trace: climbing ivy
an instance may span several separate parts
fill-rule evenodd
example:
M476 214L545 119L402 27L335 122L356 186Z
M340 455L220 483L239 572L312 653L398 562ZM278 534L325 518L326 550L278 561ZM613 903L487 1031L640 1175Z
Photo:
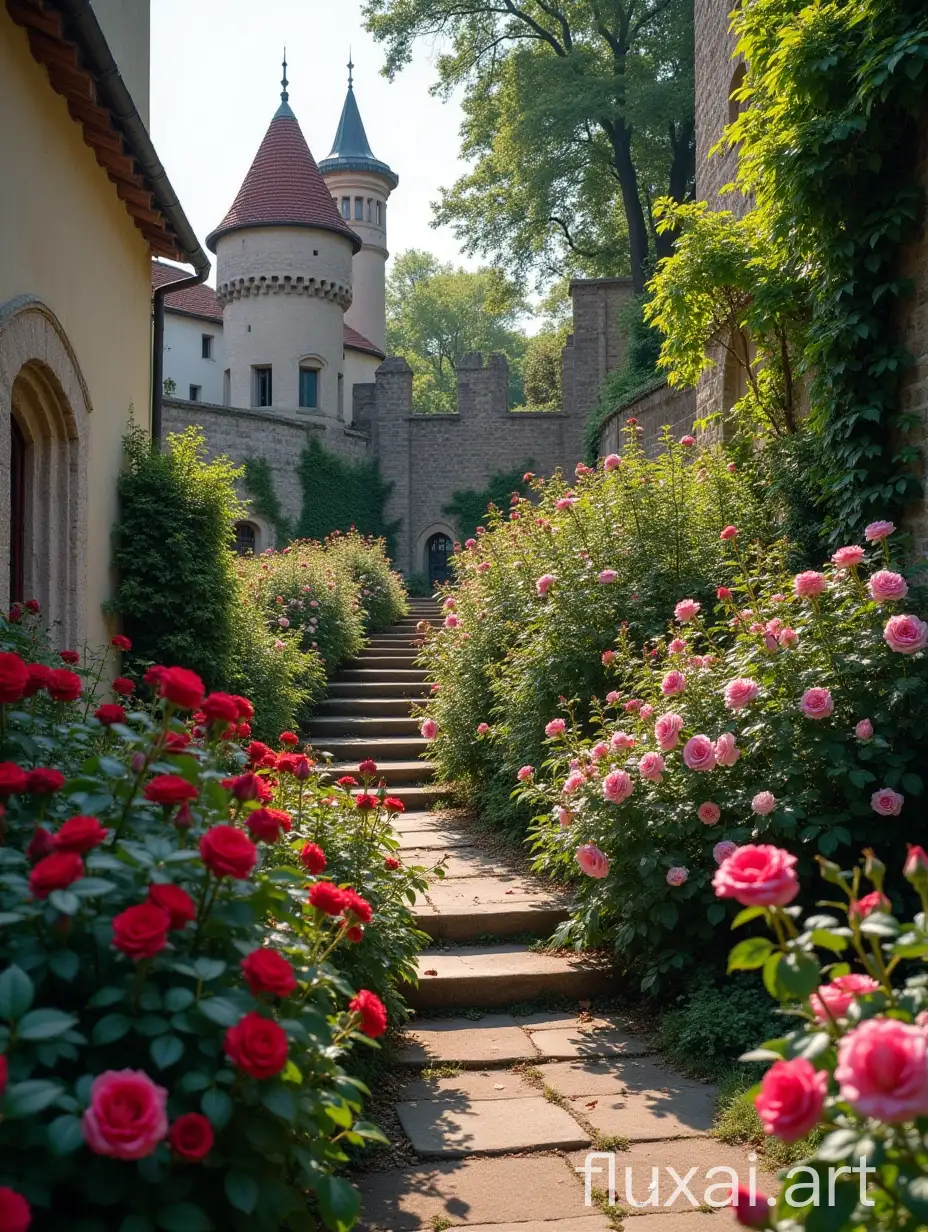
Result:
M513 493L525 494L528 489L528 484L524 477L533 464L529 459L524 465L507 472L494 473L489 479L486 487L482 490L464 489L455 491L449 503L443 507L443 513L453 520L459 536L462 540L473 535L477 526L484 520L491 503L501 509L508 507Z
M326 451L314 438L302 451L297 469L302 491L302 510L296 533L297 537L321 539L334 530L347 530L353 526L363 534L386 538L389 554L393 555L395 534L400 525L399 521L387 523L385 509L393 484L383 481L377 460L352 463Z
M280 501L275 488L269 464L266 458L258 457L244 460L244 486L251 495L251 507L255 513L266 519L275 529L278 542L283 543L290 541L294 537L291 521L284 515Z

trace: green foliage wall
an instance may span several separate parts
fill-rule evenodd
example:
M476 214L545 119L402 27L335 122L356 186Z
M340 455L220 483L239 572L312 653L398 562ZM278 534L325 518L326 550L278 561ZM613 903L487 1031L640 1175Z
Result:
M267 520L274 527L279 543L287 542L293 538L293 528L290 520L284 514L274 484L270 466L266 458L258 457L249 459L244 462L244 486L252 497L252 508L254 512Z
M480 491L469 489L455 491L450 502L443 507L443 512L453 519L459 536L462 540L473 535L477 526L485 520L488 508L492 504L501 509L507 509L514 491L524 496L527 486L523 479L524 474L533 466L530 459L524 465L507 472L500 472L491 476L486 487Z

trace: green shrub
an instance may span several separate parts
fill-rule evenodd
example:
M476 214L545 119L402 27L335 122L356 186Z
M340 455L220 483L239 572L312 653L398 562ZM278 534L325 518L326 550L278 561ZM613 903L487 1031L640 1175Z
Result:
M363 536L358 532L353 530L347 533L335 531L325 541L326 554L337 571L346 573L357 585L363 622L366 633L381 631L396 623L407 611L405 587L401 578L392 568L384 540Z
M312 439L301 454L297 470L302 492L302 509L297 531L300 538L321 540L335 530L345 531L356 528L361 534L385 538L390 546L398 524L385 522L385 508L392 486L381 478L378 461L350 462L326 451L318 441Z
M658 1036L659 1047L673 1063L697 1077L717 1078L730 1069L742 1054L752 1049L758 1039L774 1034L781 1024L763 991L759 978L746 976L720 984L705 976L692 982L685 992L670 1002L674 1006L662 1015Z

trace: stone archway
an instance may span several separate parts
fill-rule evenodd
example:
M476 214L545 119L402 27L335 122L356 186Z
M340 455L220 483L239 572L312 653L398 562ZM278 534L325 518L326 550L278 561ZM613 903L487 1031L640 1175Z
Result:
M420 532L417 539L414 561L417 567L416 571L426 576L431 584L435 585L450 577L450 570L442 565L450 559L455 539L455 529L448 523L441 522L431 524Z
M0 559L6 564L0 571L0 606L9 605L12 586L22 585L23 598L37 598L54 639L60 644L79 645L84 635L87 478L90 397L72 348L56 315L38 299L25 295L0 306Z

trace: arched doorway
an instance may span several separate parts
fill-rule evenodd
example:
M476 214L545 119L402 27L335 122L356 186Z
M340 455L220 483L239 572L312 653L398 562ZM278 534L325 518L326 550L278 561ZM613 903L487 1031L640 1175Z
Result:
M256 528L252 523L245 521L235 523L235 550L237 554L242 555L254 554L256 552L257 538Z
M431 536L427 542L426 560L428 577L430 585L437 586L447 581L450 576L450 560L453 554L453 544L451 539L443 533L436 533Z

